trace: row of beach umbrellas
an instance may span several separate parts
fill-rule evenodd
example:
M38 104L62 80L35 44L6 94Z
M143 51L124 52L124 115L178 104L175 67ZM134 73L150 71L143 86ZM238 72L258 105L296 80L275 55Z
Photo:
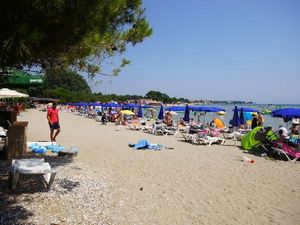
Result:
M225 109L217 107L199 106L191 106L187 105L185 106L171 106L166 108L165 110L170 111L184 111L184 115L183 120L187 122L190 120L189 115L190 111L201 112L213 112L226 111ZM68 105L77 106L94 106L111 107L132 108L138 108L138 117L142 117L143 114L142 109L145 108L152 108L151 106L147 105L133 104L135 103L121 104L112 102L106 103L95 103L80 102L76 103L68 103ZM234 110L233 108L234 113L232 121L232 125L239 128L240 124L245 124L245 123L252 118L251 114L255 112L259 112L259 110L253 108L239 107L235 106ZM286 120L290 120L294 118L300 118L300 108L281 108L283 109L272 110L272 117L280 117ZM164 116L164 107L162 104L157 118L162 120Z
M248 108L244 107L238 108L236 105L234 109L233 108L234 113L232 121L232 126L234 127L238 127L242 124L245 124L249 119L250 121L252 117L252 113L256 113L260 111L259 110L252 108ZM167 107L166 110L173 111L185 111L184 115L183 120L187 122L190 120L189 115L190 110L194 111L209 112L214 112L225 111L225 109L217 107L197 106L190 106L186 105L185 107L183 106L175 106ZM280 109L274 110L272 112L272 116L275 117L280 117L284 119L285 120L290 120L294 118L300 118L300 108L284 108ZM160 112L158 116L158 119L163 119L163 107L161 104Z
M151 106L147 105L143 105L131 103L125 104L121 104L113 102L104 103L92 102L91 103L87 102L77 102L75 103L68 103L66 104L70 106L87 107L91 106L95 107L98 106L105 107L110 108L108 107L117 108L139 108L141 106L143 108L152 108Z
M282 118L286 121L292 120L292 119L296 118L300 118L300 108L280 108L282 109L277 109L272 111L272 116L274 117L278 117ZM244 112L257 112L259 111L257 110L250 111L252 110L249 108L242 108L238 109L237 106L235 106L233 118L231 123L233 127L238 127L241 125L239 124L244 124L246 123L245 116ZM240 110L240 116L238 113Z

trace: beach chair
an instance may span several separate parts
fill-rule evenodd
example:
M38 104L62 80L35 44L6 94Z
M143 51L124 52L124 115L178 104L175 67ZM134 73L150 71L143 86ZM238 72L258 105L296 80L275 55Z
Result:
M142 130L142 127L140 125L136 124L128 124L129 129L134 131L138 131Z
M191 142L189 143L195 144L196 142L196 136L198 135L194 134L182 133L182 136L186 142Z
M222 136L226 139L234 139L234 133L232 132L225 132L221 134L224 135Z
M225 139L220 137L213 137L206 135L204 137L196 136L196 142L199 142L197 143L207 145L209 146L215 143L216 144L223 144L225 143Z
M143 125L141 130L144 131L142 132L153 134L153 128L154 130L153 126L147 125L144 126Z
M29 175L27 174L36 175L43 175L45 183L49 190L54 180L56 173L51 168L50 164L46 162L45 163L43 158L30 158L28 159L16 159L12 160L11 170L12 174L12 189L15 190L17 186L18 181L20 174L22 174Z
M293 147L288 145L288 144L278 140L276 141L272 141L273 145L272 150L273 148L274 153L276 153L280 155L284 155L288 161L295 162L300 158L300 149L296 149Z
M168 135L175 135L176 133L177 132L173 129L169 129L165 127L158 127L160 128L156 128L154 132L155 135L159 135L160 134L165 136Z

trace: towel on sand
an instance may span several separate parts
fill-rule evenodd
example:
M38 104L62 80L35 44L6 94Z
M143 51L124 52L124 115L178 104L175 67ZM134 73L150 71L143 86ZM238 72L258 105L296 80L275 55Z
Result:
M161 150L163 148L167 148L167 147L160 144L152 144L146 139L142 139L135 144L129 144L129 147L133 147L136 150L143 149L147 149L157 151ZM171 149L173 148L168 148Z

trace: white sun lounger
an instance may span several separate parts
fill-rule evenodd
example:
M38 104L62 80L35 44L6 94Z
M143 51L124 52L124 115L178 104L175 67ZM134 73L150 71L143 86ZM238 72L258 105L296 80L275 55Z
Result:
M27 159L16 159L12 160L12 168L11 168L13 176L12 189L15 190L16 188L20 173L21 174L28 174L43 175L45 180L46 185L48 189L50 188L53 182L54 178L56 174L51 168L50 164L45 162L43 158L31 158Z
M204 144L209 146L214 143L223 144L225 143L225 139L224 138L216 137L206 136L202 138L197 137L199 138L196 138L196 141L200 144Z
M191 142L192 144L196 144L196 140L197 136L196 138L197 135L196 134L192 134L182 133L182 136L186 142Z

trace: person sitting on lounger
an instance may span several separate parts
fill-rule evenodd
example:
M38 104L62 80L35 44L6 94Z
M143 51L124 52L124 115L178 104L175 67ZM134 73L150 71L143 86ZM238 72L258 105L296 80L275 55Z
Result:
M189 124L191 127L194 126L198 125L197 124L193 119L194 118L191 118Z
M178 122L178 126L187 126L187 125L183 119L182 116Z
M168 111L167 113L166 111L165 117L163 121L163 123L164 123L168 126L173 126L173 121L171 113Z
M297 123L293 123L291 129L290 127L291 133L291 135L299 135L299 124Z
M108 119L106 113L105 112L102 114L101 121L103 125L106 125L108 121Z
M288 140L289 140L288 130L284 127L282 126L280 126L278 131L279 137L280 140L286 142Z

